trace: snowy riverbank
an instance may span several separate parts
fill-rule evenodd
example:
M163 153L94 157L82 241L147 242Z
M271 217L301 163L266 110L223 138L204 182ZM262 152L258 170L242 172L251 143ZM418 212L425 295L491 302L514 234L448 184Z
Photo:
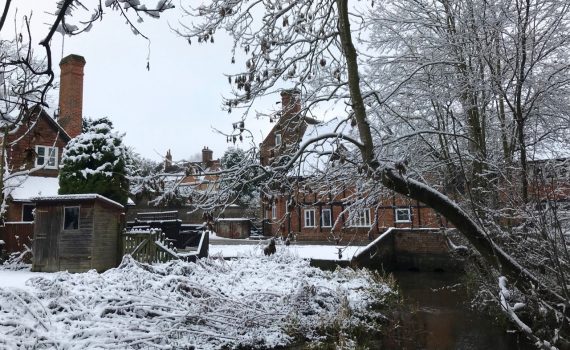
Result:
M28 271L12 271L0 270L0 335L0 348L73 349L100 348L154 348L169 349L178 348L219 349L223 347L268 348L289 344L300 338L317 340L325 329L345 330L354 327L365 327L369 325L372 305L380 304L392 291L375 273L345 269L330 272L311 267L308 260L300 258L290 251L283 249L270 258L253 253L231 261L220 259L206 259L196 264L177 261L153 266L141 265L127 256L120 267L101 274L93 272L77 274L62 273L48 274L35 274Z

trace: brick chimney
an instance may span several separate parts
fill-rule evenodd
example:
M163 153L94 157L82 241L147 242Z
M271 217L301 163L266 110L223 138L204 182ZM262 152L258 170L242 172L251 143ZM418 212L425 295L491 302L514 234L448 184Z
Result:
M300 91L296 89L289 89L281 91L282 105L282 114L281 119L288 120L293 117L297 115L301 110L301 104Z
M165 157L164 167L165 171L169 170L172 166L172 157L170 149L169 149Z
M83 92L83 85L84 67L86 63L84 57L77 55L71 54L62 59L60 63L61 72L60 77L59 117L58 123L68 134L72 138L82 133L82 114Z
M202 151L202 163L206 165L212 164L211 163L213 159L213 151L211 150L206 146L205 145Z

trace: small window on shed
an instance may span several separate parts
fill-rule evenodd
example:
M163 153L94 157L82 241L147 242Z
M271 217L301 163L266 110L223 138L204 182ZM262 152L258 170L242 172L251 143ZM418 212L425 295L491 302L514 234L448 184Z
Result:
M25 222L32 222L34 221L34 217L33 212L35 208L35 205L31 204L24 204L22 207L22 221Z
M77 230L79 227L79 219L80 207L76 206L78 207L65 207L64 210L64 230Z

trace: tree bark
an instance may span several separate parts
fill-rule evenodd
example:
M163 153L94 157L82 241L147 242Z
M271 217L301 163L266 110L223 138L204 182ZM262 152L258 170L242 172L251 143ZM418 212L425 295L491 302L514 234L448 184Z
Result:
M373 143L370 126L367 118L366 111L360 87L360 79L358 69L357 55L356 50L353 44L350 28L350 21L348 11L348 0L336 0L337 7L339 14L338 27L339 31L339 35L347 64L348 82L352 106L361 141L364 146L362 156L364 163L370 166L374 164L375 160Z

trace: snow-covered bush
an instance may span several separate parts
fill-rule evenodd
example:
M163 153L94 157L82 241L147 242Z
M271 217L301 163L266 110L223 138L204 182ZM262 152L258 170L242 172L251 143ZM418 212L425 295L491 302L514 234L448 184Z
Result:
M259 204L259 181L252 182L250 178L254 178L259 174L253 169L248 171L236 172L235 169L243 168L248 169L247 165L251 165L252 154L248 153L242 149L230 147L226 150L221 159L221 168L225 171L220 182L221 187L225 190L231 193L230 198L235 199L236 203L245 207L251 207L255 213Z
M68 143L63 152L62 161L63 165L60 173L59 182L60 186L59 193L64 194L97 193L122 204L127 204L129 189L129 184L126 174L127 151L122 142L123 135L113 131L112 123L106 118L85 121L82 133Z
M333 324L339 332L355 327L374 329L377 325L374 321L384 318L370 308L394 294L389 286L378 279L378 274L365 270L339 269L332 272L311 267L309 261L297 258L283 251L269 257L257 255L230 261L219 259L202 259L197 263L174 261L166 264L144 265L127 256L119 267L100 274L94 271L78 274L61 273L29 279L26 289L0 288L0 335L0 348L7 345L15 348L54 349L118 348L145 349L236 349L272 348L288 345L300 339L318 342Z

